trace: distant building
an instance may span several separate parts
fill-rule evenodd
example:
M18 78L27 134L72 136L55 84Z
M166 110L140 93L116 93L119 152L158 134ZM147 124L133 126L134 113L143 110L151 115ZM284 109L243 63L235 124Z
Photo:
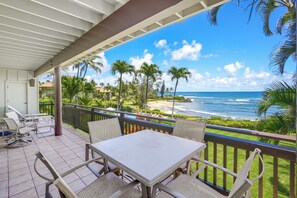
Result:
M113 92L109 90L107 90L103 87L96 87L96 90L98 94L102 93L100 94L106 94L109 100L112 96Z
M48 96L53 96L54 94L54 83L52 82L43 82L43 83L39 85L39 97L42 98Z

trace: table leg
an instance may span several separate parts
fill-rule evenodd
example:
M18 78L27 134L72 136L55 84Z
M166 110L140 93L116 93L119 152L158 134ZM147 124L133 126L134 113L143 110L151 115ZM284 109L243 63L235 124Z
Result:
M143 198L147 198L148 197L147 188L144 184L141 184L142 196Z
M104 157L103 162L104 160L104 174L107 174L108 172L108 159L107 161Z

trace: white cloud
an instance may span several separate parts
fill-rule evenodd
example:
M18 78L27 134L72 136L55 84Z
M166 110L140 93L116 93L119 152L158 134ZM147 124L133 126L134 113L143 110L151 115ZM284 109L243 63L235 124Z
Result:
M155 43L155 46L158 48L163 48L167 46L167 41L164 39L160 40L159 41Z
M170 65L169 64L167 60L163 60L162 63L162 65L166 66Z
M244 77L247 79L265 79L270 77L271 75L270 73L262 71L260 72L255 72L248 67L246 69L245 67Z
M189 70L191 73L191 78L189 79L200 80L202 79L202 74L198 73L197 70L193 69L189 69Z
M219 67L216 68L217 71L221 71L222 69Z
M244 64L243 66L240 62L236 61L235 63L232 63L224 66L224 70L231 76L235 76L238 71L242 68L244 68Z
M172 44L175 46L179 43L176 41Z
M130 61L132 65L134 65L136 70L140 68L143 63L146 62L147 64L151 64L153 63L152 58L153 58L153 54L149 53L148 53L147 49L143 51L145 52L144 53L142 57L137 56L135 57L130 57L129 60Z
M204 55L201 57L206 58L211 58L219 56L218 55L211 53L209 54Z
M102 73L107 72L109 72L111 67L109 63L108 62L108 61L105 56L105 53L103 52L101 52L97 54L102 58L98 60L103 64L103 68L101 68L102 72Z
M182 41L183 45L182 47L176 50L173 50L171 53L173 61L174 60L188 59L189 60L198 60L200 56L200 52L202 48L202 46L200 43L196 43L196 42L194 39L190 45L187 41L184 40Z

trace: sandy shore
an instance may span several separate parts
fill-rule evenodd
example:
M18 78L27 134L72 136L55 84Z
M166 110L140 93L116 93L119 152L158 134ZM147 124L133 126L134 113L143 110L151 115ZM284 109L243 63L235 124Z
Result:
M153 110L156 109L160 110L162 112L166 113L171 114L172 108L172 102L164 101L155 101L151 102L148 102L149 109Z

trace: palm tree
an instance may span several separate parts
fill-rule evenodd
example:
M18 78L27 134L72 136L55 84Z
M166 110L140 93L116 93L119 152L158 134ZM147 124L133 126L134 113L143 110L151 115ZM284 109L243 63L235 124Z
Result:
M101 58L101 57L97 55L94 55L82 60L76 64L72 66L73 70L76 69L77 69L77 73L75 77L84 79L89 68L93 69L96 73L101 73L101 69L103 66L103 64L97 60Z
M260 117L263 113L265 118L260 120L257 126L257 130L272 132L280 134L296 133L296 125L295 127L296 119L296 92L295 85L289 85L285 82L280 82L278 81L273 83L270 87L265 90L263 99L259 102L258 107L258 114ZM276 107L281 110L267 117L266 116L266 112L272 107ZM271 141L264 138L261 138L260 141L268 142ZM279 141L274 141L277 145Z
M68 98L69 96L69 102L72 103L72 101L75 95L82 91L83 85L83 80L81 78L77 78L72 76L62 76L62 88L64 93Z
M168 70L168 74L172 76L171 79L172 81L176 80L176 82L175 86L173 99L172 114L172 118L173 118L175 102L176 91L178 84L180 78L184 78L188 83L188 80L191 76L191 72L189 72L187 68L183 67L181 68L171 67L169 71Z
M119 90L118 97L117 110L120 110L121 90L122 92L122 75L126 73L133 74L135 70L135 67L131 65L130 65L125 61L123 61L117 60L113 65L111 69L111 73L114 75L119 72L120 76L118 80L119 82Z
M281 43L275 46L270 55L270 66L278 72L278 73L283 74L286 61L291 57L295 62L297 58L296 49L296 0L254 0L249 3L247 7L250 11L249 20L250 20L253 12L255 11L259 13L262 17L263 23L263 31L266 36L272 36L273 33L270 27L271 22L270 20L275 10L286 10L279 18L276 25L276 33L284 36L285 40ZM212 9L209 13L209 17L212 24L217 25L217 14L221 6L217 7ZM242 1L235 1L239 4L245 1L241 0Z
M154 83L157 79L157 78L161 76L162 74L162 72L156 64L147 64L145 61L138 72L138 73L143 74L146 78L146 84L145 101L145 109L147 105L147 104L149 84L149 80L152 80Z

